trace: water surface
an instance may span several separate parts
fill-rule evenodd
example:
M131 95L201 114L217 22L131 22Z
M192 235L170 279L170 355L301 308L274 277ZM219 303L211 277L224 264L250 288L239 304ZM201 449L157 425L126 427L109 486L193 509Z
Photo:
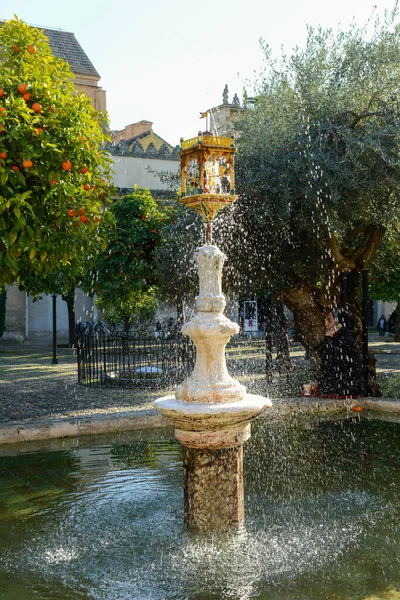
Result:
M400 544L399 525L400 493L400 425L390 422L355 418L320 420L296 420L278 423L258 422L245 449L245 483L246 523L240 532L217 535L193 535L183 527L182 455L181 446L171 439L147 439L155 434L142 432L59 441L0 448L0 600L56 599L131 600L204 600L219 599L318 600L327 599L360 600L373 595L394 600L400 597Z

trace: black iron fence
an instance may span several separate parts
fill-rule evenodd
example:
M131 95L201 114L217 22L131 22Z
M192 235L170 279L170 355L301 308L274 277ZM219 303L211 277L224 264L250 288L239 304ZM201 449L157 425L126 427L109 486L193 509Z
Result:
M94 333L79 333L77 339L78 383L88 386L105 386L135 387L139 386L154 387L163 387L180 383L191 373L195 360L195 346L186 336L178 335L173 339L162 339L154 337L135 337L123 335L109 335Z

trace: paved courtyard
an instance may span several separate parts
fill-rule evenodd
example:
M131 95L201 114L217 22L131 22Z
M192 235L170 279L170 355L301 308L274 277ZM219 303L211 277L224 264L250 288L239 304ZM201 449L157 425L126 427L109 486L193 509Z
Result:
M152 401L158 397L170 393L172 389L159 390L86 387L77 384L76 352L71 348L57 348L58 365L52 365L52 344L41 344L27 343L20 345L0 344L0 423L14 421L44 419L65 416L81 416L99 413L130 411L140 409L152 408ZM228 370L245 385L249 391L262 393L266 392L264 375L265 361L262 349L247 350L228 353ZM370 350L376 353L378 376L400 375L400 343L395 343L387 336L381 339L372 331L370 342ZM299 346L291 346L292 363L298 367L293 377L303 378L308 376L310 369L309 361L304 358L304 350Z

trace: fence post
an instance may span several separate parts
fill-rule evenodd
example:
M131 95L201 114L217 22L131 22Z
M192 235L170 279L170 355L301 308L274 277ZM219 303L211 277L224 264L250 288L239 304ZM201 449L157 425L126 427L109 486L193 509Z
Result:
M58 364L57 353L57 322L56 303L57 295L53 293L52 298L52 314L53 336L53 355L51 364L56 365L54 364Z

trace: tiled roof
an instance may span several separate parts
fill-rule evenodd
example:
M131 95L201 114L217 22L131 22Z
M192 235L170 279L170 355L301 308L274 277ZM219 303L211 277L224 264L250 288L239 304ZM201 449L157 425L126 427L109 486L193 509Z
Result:
M45 34L49 40L52 51L57 57L66 61L75 75L85 75L100 78L99 74L96 70L86 54L76 39L74 34L61 29L57 29L43 28L39 26L34 26ZM0 26L5 22L0 20Z
M68 62L75 75L86 75L100 78L99 74L96 70L86 54L75 37L74 34L63 30L51 29L42 28L42 32L48 37L52 51L58 57Z

